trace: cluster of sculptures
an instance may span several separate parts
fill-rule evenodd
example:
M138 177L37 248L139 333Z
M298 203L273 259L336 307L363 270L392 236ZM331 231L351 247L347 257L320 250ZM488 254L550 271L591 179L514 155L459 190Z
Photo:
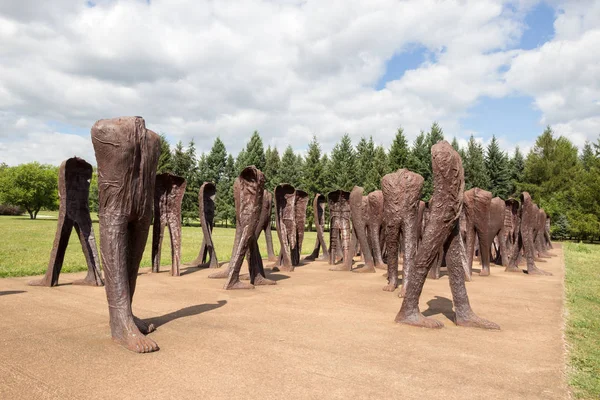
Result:
M317 237L313 251L303 261L327 260L333 271L374 272L378 269L386 269L387 284L382 290L393 292L400 286L399 258L402 258L401 308L395 320L399 323L439 329L443 324L420 313L418 303L426 277L437 279L443 266L447 268L454 305L457 325L499 330L497 324L479 317L472 311L464 282L471 279L474 254L478 251L482 266L480 276L489 276L491 261L503 264L509 272L518 271L521 258L525 256L528 274L549 274L535 266L536 257L547 257L551 247L548 218L525 191L520 200L493 198L490 192L477 188L464 191L464 173L460 156L447 142L441 141L431 148L434 191L429 202L420 201L424 180L419 174L404 169L385 175L381 181L381 189L365 195L363 188L355 186L351 192L336 190L326 194L315 194L312 205ZM88 203L92 166L80 158L70 158L61 165L59 176L60 211L56 235L46 275L30 285L56 286L73 226L78 233L88 266L87 278L73 283L106 287L112 338L130 350L142 353L158 350L158 345L147 336L154 328L133 315L132 304L140 263L153 218L152 271L159 272L164 228L169 227L172 254L171 275L180 276L181 242L181 206L186 187L186 179L170 174L156 174L160 148L159 137L146 127L142 117L124 117L97 121L92 128L91 135L98 167L100 247L104 276L102 280ZM203 237L198 256L187 266L219 269L208 278L225 279L224 289L250 289L260 285L275 285L275 281L267 278L257 240L264 230L269 260L275 262L272 270L292 272L300 264L309 194L286 183L277 186L273 194L265 189L265 175L254 166L247 166L237 177L233 186L236 216L236 234L229 263L220 267L212 238L214 224L216 185L206 181L200 188L198 198ZM279 256L274 255L271 233L271 213L274 203L277 234L281 245ZM330 246L325 240L325 205L329 208ZM362 259L362 265L352 268L358 253ZM248 275L240 273L245 259L248 265Z

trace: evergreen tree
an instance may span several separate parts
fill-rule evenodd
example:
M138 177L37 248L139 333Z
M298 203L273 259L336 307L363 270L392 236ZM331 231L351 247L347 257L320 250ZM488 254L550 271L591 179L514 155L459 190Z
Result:
M455 151L459 152L460 150L460 146L456 137L453 137L452 143L451 144Z
M203 153L200 157L198 164L197 171L198 181L200 185L205 182L210 181L214 182L208 165L207 157L206 153Z
M171 172L173 168L173 164L171 151L170 146L166 137L164 134L160 134L160 144L161 152L159 158L157 170L157 174Z
M247 162L247 155L245 149L242 149L238 154L235 160L234 168L236 177L241 173L244 168L250 165L252 165Z
M442 129L437 122L434 122L431 127L430 131L428 133L427 137L429 144L429 149L440 141L444 140L443 130Z
M332 151L328 167L328 173L331 185L332 185L332 190L343 189L341 190L351 191L356 184L355 173L356 157L349 134L345 134L335 146Z
M334 175L331 170L331 163L328 154L325 152L321 158L321 164L323 167L323 176L324 188L322 194L327 195L330 191L334 190L335 183L334 182Z
M245 161L246 165L243 166L242 169L247 166L254 165L258 169L262 171L265 166L265 154L262 140L258 132L259 131L254 131L246 147L245 156Z
M281 183L286 183L290 184L295 187L296 187L300 184L301 172L300 168L298 168L298 160L291 146L288 146L285 151L281 159L280 170L279 172L280 174Z
M173 174L186 178L186 191L183 198L182 205L182 220L187 223L192 219L198 218L198 194L199 186L198 167L197 163L195 145L192 139L188 145L187 149L184 150L182 142L178 142L175 148L172 156L173 166Z
M397 169L406 168L408 165L410 152L407 140L405 136L402 128L398 128L396 135L391 145L389 153L387 157L389 166L387 171L392 172L399 170Z
M324 166L321 157L321 148L316 136L313 137L309 145L303 167L303 173L302 186L309 195L313 196L317 193L324 194L326 187L325 181Z
M595 152L592 148L592 146L589 141L586 141L584 145L580 159L583 167L586 171L590 171L595 165L596 167L597 160Z
M510 183L511 181L510 190L510 194L514 197L518 197L520 193L517 193L519 183L523 182L524 174L525 162L522 154L520 150L519 146L516 146L514 154L510 161L509 165L510 169Z
M273 192L276 186L281 183L281 179L279 175L280 165L280 159L278 151L276 147L271 148L270 146L266 149L265 158L265 167L263 173L265 174L266 182L266 187L269 191Z
M216 202L216 216L218 220L225 223L225 227L230 222L234 223L235 219L235 209L233 193L233 184L237 176L235 168L235 164L233 156L229 154L226 161L222 176L217 185Z
M409 169L414 172L420 174L424 179L424 181L422 193L424 200L428 200L433 191L433 187L431 167L430 139L422 130L415 140L409 156Z
M206 164L206 175L204 178L205 181L210 181L216 184L219 182L224 173L227 159L227 154L225 146L221 139L218 136L215 140L211 149L205 160Z
M506 199L510 192L510 173L508 159L507 155L501 150L495 135L493 135L492 139L487 148L485 159L486 172L489 179L489 185L487 188L493 195L495 197L497 196Z
M472 134L469 140L463 165L465 178L465 190L466 190L476 187L484 189L488 189L490 181L486 170L484 156L484 151L482 145L476 142Z
M357 185L364 187L366 180L367 176L371 170L373 165L373 160L375 153L375 145L371 136L368 142L363 136L356 147L356 159L355 182L357 182Z
M384 149L382 146L376 146L374 153L373 164L370 171L368 172L364 186L365 192L368 193L377 190L381 188L381 179L388 171L388 167L389 163Z

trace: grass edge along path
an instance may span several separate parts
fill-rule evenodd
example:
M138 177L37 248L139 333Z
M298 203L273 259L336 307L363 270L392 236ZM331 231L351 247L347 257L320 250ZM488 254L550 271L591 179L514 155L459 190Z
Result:
M563 243L566 273L565 280L566 325L565 330L568 352L568 381L576 399L600 399L600 246L591 244L573 243Z

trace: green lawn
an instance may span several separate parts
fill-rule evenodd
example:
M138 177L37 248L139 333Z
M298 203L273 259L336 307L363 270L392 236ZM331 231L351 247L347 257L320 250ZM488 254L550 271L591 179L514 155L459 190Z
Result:
M15 217L11 216L0 216L0 277L12 277L38 275L45 273L53 243L57 222L57 212L47 212L41 212L37 220L30 220L28 216ZM182 263L192 262L198 254L203 235L201 227L182 227ZM74 272L87 270L85 259L75 232L73 230L63 265L62 272ZM213 232L213 240L219 261L226 261L230 258L236 229L216 227ZM161 257L161 265L170 265L170 242L167 229L165 235ZM303 253L308 254L312 251L316 238L316 232L306 232L304 238ZM141 266L146 267L151 267L151 252L152 226ZM260 236L259 243L263 257L267 256L264 234ZM279 250L279 241L275 230L272 234L276 255ZM96 215L93 215L96 239L99 243L99 233Z
M569 345L569 383L573 389L575 396L582 399L600 399L600 245L565 243L567 320L566 327L566 334Z

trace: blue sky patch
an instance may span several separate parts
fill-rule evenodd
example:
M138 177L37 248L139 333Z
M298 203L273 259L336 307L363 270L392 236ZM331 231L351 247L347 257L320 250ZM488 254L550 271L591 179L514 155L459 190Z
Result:
M426 47L419 45L414 45L405 50L395 53L392 58L386 62L386 70L375 85L375 89L378 90L384 89L386 83L392 81L400 79L407 70L416 69L426 60L429 53Z

